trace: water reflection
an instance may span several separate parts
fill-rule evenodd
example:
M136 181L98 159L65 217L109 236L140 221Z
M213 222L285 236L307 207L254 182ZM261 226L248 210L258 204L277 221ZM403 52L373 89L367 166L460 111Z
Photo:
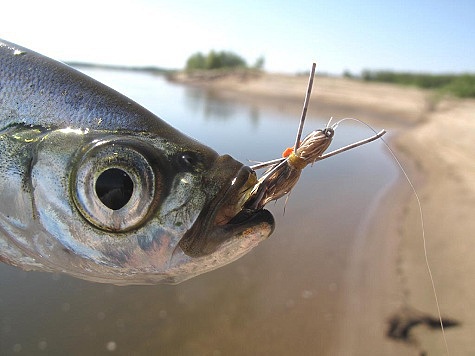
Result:
M212 120L223 121L241 118L243 117L248 117L255 128L258 124L259 118L259 107L253 106L244 109L249 113L242 112L244 107L231 98L220 95L213 90L209 89L208 90L196 87L185 87L185 103L189 111L202 116L206 120Z
M377 142L319 163L305 170L287 205L285 216L282 202L270 206L274 213L277 227L274 234L248 255L226 267L198 277L177 286L149 286L119 287L90 283L66 276L23 271L0 264L0 355L21 354L76 355L113 353L128 355L159 355L326 354L335 341L335 328L341 317L339 303L348 257L358 225L364 217L374 196L395 174L394 167L383 152L381 144ZM296 127L296 119L257 107L241 105L230 99L222 100L211 93L167 83L162 78L140 73L107 72L94 70L91 74L141 103L183 131L223 153L229 153L241 161L248 159L265 160L274 158L286 147L293 143ZM367 129L350 125L340 125L331 148L335 148L368 136ZM324 127L327 119L309 118L308 130Z

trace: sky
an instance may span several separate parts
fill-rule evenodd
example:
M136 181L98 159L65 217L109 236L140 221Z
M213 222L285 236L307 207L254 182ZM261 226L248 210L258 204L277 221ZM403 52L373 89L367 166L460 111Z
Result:
M189 56L199 51L206 53L212 49L233 51L243 57L251 65L260 57L264 57L266 71L289 73L308 72L313 61L317 61L317 71L330 74L342 74L345 70L358 75L363 69L445 73L475 72L475 0L401 0L397 1L311 0L183 0L83 0L75 2L51 0L32 1L16 0L3 0L0 6L0 38L10 41L62 61L78 61L117 65L152 66L174 69L183 68Z

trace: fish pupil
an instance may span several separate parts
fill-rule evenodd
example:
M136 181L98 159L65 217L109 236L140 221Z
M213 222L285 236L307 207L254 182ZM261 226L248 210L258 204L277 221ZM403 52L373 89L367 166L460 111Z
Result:
M134 185L132 180L128 174L123 170L116 168L111 168L101 173L97 179L95 186L96 194L104 205L113 210L118 210L126 205L132 196Z

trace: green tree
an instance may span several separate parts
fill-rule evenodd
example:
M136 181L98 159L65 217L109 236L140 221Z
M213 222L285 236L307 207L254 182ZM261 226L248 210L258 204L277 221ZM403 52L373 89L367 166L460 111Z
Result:
M198 52L189 57L186 63L186 68L185 68L187 71L203 69L206 69L206 59L204 55L200 52Z
M222 68L223 66L222 59L219 53L218 53L213 50L211 51L210 51L206 59L206 64L205 69L215 69Z
M243 58L236 54L232 52L226 51L221 51L220 53L219 51L220 63L222 68L230 68L243 67L247 67L247 63L246 62Z
M221 51L219 52L212 50L206 55L205 55L200 52L194 54L188 58L185 69L188 71L199 70L211 69L232 68L240 67L245 68L247 67L247 63L243 58L236 54L232 52L226 51Z

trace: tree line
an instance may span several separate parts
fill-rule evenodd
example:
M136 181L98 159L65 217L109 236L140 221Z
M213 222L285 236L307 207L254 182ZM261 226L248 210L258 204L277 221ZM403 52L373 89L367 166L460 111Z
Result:
M202 52L198 52L192 55L187 59L185 69L186 71L203 70L225 69L244 68L262 69L264 65L264 58L262 57L258 58L253 66L251 67L247 64L246 60L234 52L226 51L216 51L212 50L207 54L203 54Z
M360 77L363 81L374 82L382 82L413 86L425 89L432 89L459 97L464 98L475 98L475 74L441 74L419 73L399 72L384 70L380 71L368 70L363 70ZM354 76L345 71L344 76L353 78Z
M421 73L401 72L386 70L363 70L360 75L354 75L348 71L343 72L343 76L349 78L358 79L369 82L381 82L412 86L427 89L432 89L438 91L443 94L448 94L463 98L475 98L475 74L439 74ZM193 54L187 59L185 69L188 72L203 70L236 69L242 68L247 69L256 69L261 70L264 66L264 57L259 57L252 66L249 66L244 58L234 52L228 51L218 51L212 50L205 54L198 52Z

